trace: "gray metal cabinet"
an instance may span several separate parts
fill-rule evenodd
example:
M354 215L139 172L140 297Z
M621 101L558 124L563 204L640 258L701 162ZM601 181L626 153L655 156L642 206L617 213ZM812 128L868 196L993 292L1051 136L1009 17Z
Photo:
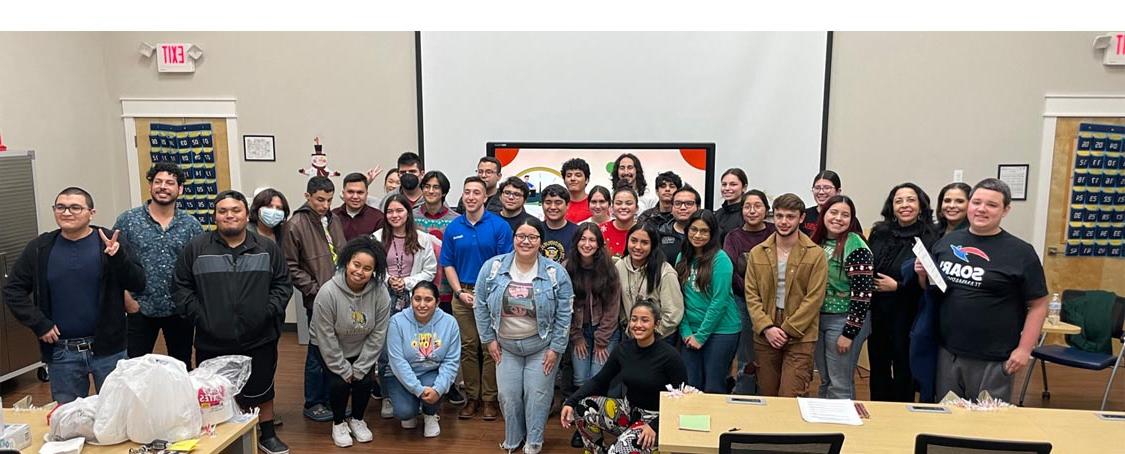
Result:
M0 151L0 287L6 285L8 275L26 244L38 235L38 230L34 185L34 151ZM2 301L3 296L0 294L0 342L0 382L40 367L38 342L32 332L17 321Z

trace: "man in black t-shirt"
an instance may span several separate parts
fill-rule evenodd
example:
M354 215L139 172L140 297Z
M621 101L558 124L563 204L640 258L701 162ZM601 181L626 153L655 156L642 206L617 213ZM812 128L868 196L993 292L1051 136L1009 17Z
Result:
M939 399L951 390L963 398L975 399L981 391L988 391L992 397L1010 401L1013 375L1028 364L1031 351L1036 345L1047 310L1047 290L1043 269L1037 254L1031 245L1000 228L1001 219L1010 211L1010 190L1006 184L996 178L987 178L975 186L970 197L968 218L970 229L952 232L937 242L931 250L935 262L948 286L944 294L931 286L930 293L939 308L938 326L940 347L938 355L936 390ZM923 283L928 275L917 263L915 269Z

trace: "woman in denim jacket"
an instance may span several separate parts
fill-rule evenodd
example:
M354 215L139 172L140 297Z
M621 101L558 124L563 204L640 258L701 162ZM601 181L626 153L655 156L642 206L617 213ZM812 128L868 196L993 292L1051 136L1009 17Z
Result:
M505 420L505 440L500 447L511 452L523 442L525 454L536 454L542 450L544 431L553 396L556 368L560 356L566 351L572 312L573 288L565 269L554 261L540 257L539 250L544 231L543 223L536 218L530 217L520 221L515 230L513 252L494 257L484 262L476 282L474 311L480 339L497 365L497 381L500 403Z

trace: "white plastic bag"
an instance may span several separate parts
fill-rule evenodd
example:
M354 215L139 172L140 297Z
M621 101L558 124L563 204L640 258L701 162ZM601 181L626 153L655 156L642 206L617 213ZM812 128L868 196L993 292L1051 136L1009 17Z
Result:
M205 361L189 374L194 388L202 416L203 425L215 425L223 423L231 419L235 414L235 405L234 396L239 393L249 378L251 370L251 358L247 356L234 355L218 357Z
M198 437L201 431L202 420L194 388L183 363L169 356L150 354L142 357L119 361L117 367L107 378L103 385L95 427L95 434L100 443L117 443L125 440L120 438L122 433L133 442L147 444L157 439L175 441Z
M80 437L97 443L94 433L94 425L98 402L101 397L97 395L85 398L78 397L76 400L58 407L49 414L49 428L48 441L62 441Z

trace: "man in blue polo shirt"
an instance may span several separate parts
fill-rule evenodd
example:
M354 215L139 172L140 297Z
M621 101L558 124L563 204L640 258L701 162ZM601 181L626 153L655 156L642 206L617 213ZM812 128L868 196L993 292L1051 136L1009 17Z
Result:
M152 166L145 176L150 184L150 200L142 205L124 212L117 218L113 229L121 230L123 239L137 255L146 272L145 291L132 294L125 293L126 310L130 312L127 318L128 357L139 357L152 352L158 336L162 331L168 355L182 361L190 369L192 365L192 352L194 329L192 322L177 314L171 292L171 286L176 258L193 237L204 232L196 219L184 211L176 209L176 201L183 191L183 171L175 164L161 162Z
M482 351L473 310L474 304L473 283L484 262L491 257L513 251L513 232L508 223L494 213L485 210L485 201L488 196L485 181L479 177L465 178L462 198L465 214L453 220L446 230L440 258L440 262L454 295L453 312L461 331L462 364L461 370L465 383L466 404L458 414L459 419L473 418L478 411L482 411L482 419L495 420L499 415L495 369L495 363L488 354Z

